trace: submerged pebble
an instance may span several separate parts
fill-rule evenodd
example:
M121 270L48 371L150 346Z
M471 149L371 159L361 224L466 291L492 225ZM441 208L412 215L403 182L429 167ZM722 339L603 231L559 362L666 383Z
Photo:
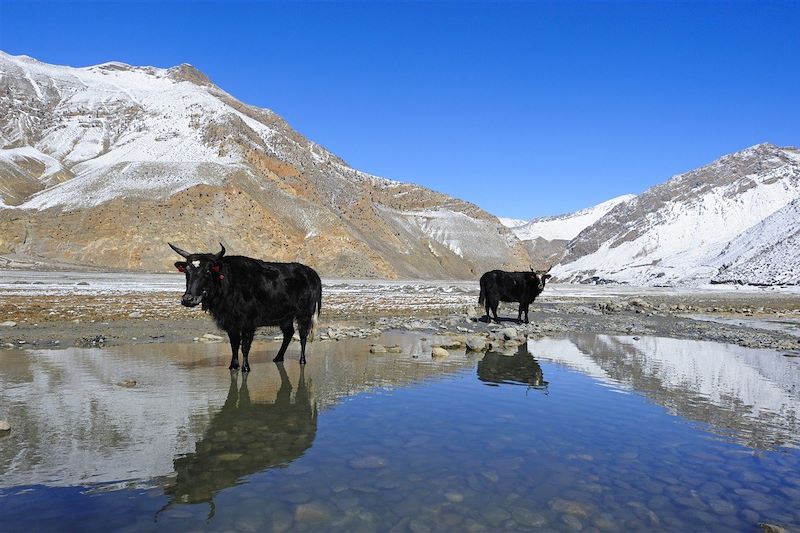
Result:
M541 527L548 523L544 515L533 511L524 507L517 507L512 510L512 517L518 524L529 527Z
M327 521L331 517L332 509L326 504L319 502L310 502L308 503L300 503L295 509L294 520L300 523L315 523Z
M385 467L388 463L386 459L373 455L363 457L350 460L348 464L352 469L377 469Z

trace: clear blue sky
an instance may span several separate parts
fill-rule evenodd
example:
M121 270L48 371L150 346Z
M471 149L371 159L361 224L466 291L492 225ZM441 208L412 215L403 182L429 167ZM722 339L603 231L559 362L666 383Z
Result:
M304 135L332 150L356 168L386 177L414 182L473 202L497 215L525 218L580 209L624 193L637 193L672 176L758 142L800 146L800 2L373 2L171 2L79 1L57 2L0 0L0 49L12 54L26 54L48 63L84 66L112 60L164 67L186 62L197 66L217 84L244 102L273 109Z

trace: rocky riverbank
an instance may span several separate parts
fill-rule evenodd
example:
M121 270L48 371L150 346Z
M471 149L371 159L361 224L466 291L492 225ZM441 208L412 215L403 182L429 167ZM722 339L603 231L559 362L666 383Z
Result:
M360 291L343 291L326 294L317 338L325 343L351 337L372 338L387 330L422 331L451 339L437 347L444 349L465 349L471 338L476 347L481 338L486 349L511 349L529 337L557 336L569 332L640 336L656 336L708 340L756 348L769 348L794 356L800 355L800 298L792 294L725 293L618 295L604 298L592 295L544 293L532 308L530 324L516 323L516 305L502 304L500 324L484 322L476 305L477 294L443 288L440 294L427 293L415 306L414 299L401 291L376 291L368 298ZM144 292L124 294L0 295L0 348L20 348L66 346L100 346L116 344L166 342L226 342L224 335L200 309L187 309L178 304L179 294L171 292ZM268 340L281 334L276 328L262 328L257 339Z

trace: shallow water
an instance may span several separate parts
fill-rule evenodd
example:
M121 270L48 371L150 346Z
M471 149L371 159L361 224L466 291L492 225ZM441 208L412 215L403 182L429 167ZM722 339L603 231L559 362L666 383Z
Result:
M256 344L248 379L228 374L227 344L145 345L107 348L0 352L0 419L8 419L13 431L0 439L0 530L76 530L409 531L526 530L539 527L554 530L752 530L761 520L800 528L800 361L775 353L699 341L584 335L530 341L515 354L452 355L444 360L430 360L430 338L387 333L381 343L402 345L404 354L369 354L367 341L313 343L306 368L300 369L294 345L284 365L269 363L275 343Z

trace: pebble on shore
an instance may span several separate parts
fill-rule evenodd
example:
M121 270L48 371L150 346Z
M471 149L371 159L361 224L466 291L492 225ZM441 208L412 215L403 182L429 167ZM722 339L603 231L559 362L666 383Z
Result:
M433 347L432 348L432 357L435 358L442 358L447 357L450 355L448 351L440 346L435 346Z

